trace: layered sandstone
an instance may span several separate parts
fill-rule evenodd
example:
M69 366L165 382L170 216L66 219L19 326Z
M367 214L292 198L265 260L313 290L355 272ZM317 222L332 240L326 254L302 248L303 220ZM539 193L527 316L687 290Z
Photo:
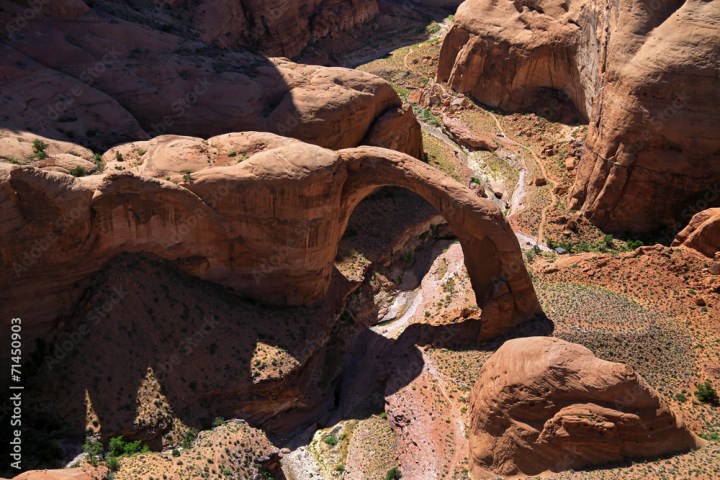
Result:
M686 227L678 234L673 243L673 246L683 245L696 250L708 257L715 258L720 250L720 208L712 208L698 213L694 216Z
M471 395L472 418L470 444L474 473L479 476L490 471L504 475L534 475L547 471L559 471L623 461L633 458L653 457L690 450L701 443L685 426L681 418L672 411L661 397L629 366L599 359L587 348L552 337L529 337L506 342L484 365Z
M0 128L31 132L55 139L76 142L100 152L121 142L145 139L167 133L208 137L235 131L269 131L333 149L352 147L365 143L392 148L421 158L422 146L419 127L412 113L398 115L403 103L387 82L366 73L347 69L300 65L283 58L268 58L238 49L219 50L194 38L191 31L183 30L181 21L169 32L161 26L173 18L158 17L156 9L134 11L122 3L96 2L92 10L59 16L36 14L20 25L13 22L12 14L21 15L19 5L0 12L0 16L12 29L0 45L0 90ZM328 2L309 2L328 15L341 7ZM289 14L282 5L271 9L284 17ZM258 1L254 9L270 8ZM292 35L292 45L298 45L297 35ZM321 22L322 15L315 15L313 22ZM165 16L176 13L173 6Z
M7 319L20 314L33 321L24 328L38 332L48 331L57 317L69 313L86 287L85 281L101 269L106 262L123 252L149 254L172 262L185 272L268 303L312 305L327 295L339 241L356 204L381 186L400 186L419 194L441 213L461 240L470 277L483 313L483 338L491 337L532 316L539 308L513 232L497 207L423 163L399 152L372 147L341 150L337 152L267 133L235 133L203 140L195 137L165 136L116 148L102 156L107 162L104 174L75 177L54 169L0 163L0 194L3 202L2 235L15 241L2 245L4 267L0 280L0 304Z
M684 212L701 202L718 203L717 186L720 179L720 139L713 130L720 117L720 91L716 88L720 61L720 37L716 34L720 23L720 8L715 2L691 1L682 3L636 0L621 5L601 0L586 0L556 3L541 0L506 2L468 0L459 8L454 25L443 45L437 78L487 104L510 110L534 109L549 117L569 119L566 110L570 104L590 125L583 158L579 164L570 207L583 210L594 223L608 230L642 232L665 226L678 229Z

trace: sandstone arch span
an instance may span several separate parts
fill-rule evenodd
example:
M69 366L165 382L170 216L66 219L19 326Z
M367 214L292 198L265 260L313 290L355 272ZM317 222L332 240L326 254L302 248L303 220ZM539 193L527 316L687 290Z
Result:
M114 173L78 178L61 173L4 164L0 166L0 193L4 216L0 226L2 237L15 240L0 247L5 266L0 275L0 301L5 319L21 315L28 320L24 326L30 337L50 331L57 318L69 313L87 288L87 281L114 257L126 252L150 255L170 262L191 275L220 284L261 301L289 305L311 305L325 299L329 293L338 246L352 209L369 193L385 185L402 186L424 197L446 217L465 248L466 262L483 316L483 337L491 337L533 316L540 308L523 262L518 242L498 208L422 162L395 151L372 147L333 151L266 133L244 132L207 139L163 135L142 144L143 162L134 166L134 173ZM127 152L136 147L131 143L117 148ZM116 157L112 149L105 158Z
M520 249L511 228L496 205L479 197L469 190L426 164L394 151L370 147L365 147L339 151L340 156L347 165L348 177L343 190L341 217L341 226L344 230L355 207L368 195L382 187L391 186L403 187L423 197L445 218L459 239L463 249L467 269L479 304L483 311L483 324L480 337L491 338L541 311L533 287L523 263Z

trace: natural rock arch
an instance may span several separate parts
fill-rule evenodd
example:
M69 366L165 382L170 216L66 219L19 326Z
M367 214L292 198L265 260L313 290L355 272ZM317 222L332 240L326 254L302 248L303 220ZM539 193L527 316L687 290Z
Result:
M115 256L126 252L151 255L170 262L191 275L217 283L263 302L290 305L311 305L326 299L331 285L338 246L352 210L362 198L382 186L395 185L409 189L426 199L446 218L464 246L467 266L479 305L483 311L481 337L490 338L535 315L540 309L514 234L498 208L422 162L399 152L373 147L333 151L266 133L242 132L207 139L167 136L141 143L147 152L137 174L114 174L79 178L35 168L0 165L0 200L6 206L1 235L16 241L0 246L0 256L7 265L0 277L0 304L6 318L21 315L29 319L26 331L40 336L51 330L54 320L71 312L92 276ZM29 246L35 245L40 238L50 245L29 262L23 262ZM181 181L184 170L193 170L192 181ZM248 159L227 161L227 151ZM56 219L70 213L72 218L60 224ZM132 143L118 148L133 149Z
M347 165L348 177L343 190L341 218L341 227L344 232L354 208L367 196L381 187L393 186L406 188L428 201L447 221L462 245L467 269L479 305L483 312L482 338L491 338L532 316L540 310L533 287L523 263L520 249L510 225L506 222L497 206L491 202L480 198L471 191L425 164L400 153L378 148L362 147L338 152Z

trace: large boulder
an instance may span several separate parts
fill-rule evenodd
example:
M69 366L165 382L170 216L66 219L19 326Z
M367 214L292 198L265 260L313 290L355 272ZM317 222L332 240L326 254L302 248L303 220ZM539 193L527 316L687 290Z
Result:
M541 0L498 2L487 0L468 0L461 5L443 45L437 78L489 105L511 110L531 109L558 119L585 118L590 124L585 149L571 194L571 208L582 209L594 223L609 230L643 232L665 226L678 230L685 222L683 214L702 202L719 203L717 184L720 179L720 140L714 129L720 119L720 90L716 87L720 64L720 4L696 0L686 2L638 0L618 4L607 0L574 0L560 3Z
M484 365L471 395L471 416L470 444L473 468L478 475L486 469L504 475L534 475L547 471L559 471L623 461L632 458L652 457L690 450L701 443L684 425L682 419L671 410L663 399L629 366L599 359L587 348L552 337L531 337L507 341Z
M720 208L714 208L705 210L694 215L688 225L678 234L673 243L673 246L683 245L696 250L708 257L715 258L720 251Z

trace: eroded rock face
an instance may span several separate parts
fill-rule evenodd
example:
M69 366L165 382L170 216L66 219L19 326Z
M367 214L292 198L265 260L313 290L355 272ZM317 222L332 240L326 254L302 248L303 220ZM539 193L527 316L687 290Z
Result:
M507 341L484 365L471 395L472 420L470 438L472 461L476 475L489 470L502 475L534 475L546 471L558 471L622 461L629 458L653 457L692 449L701 443L685 426L683 422L645 381L628 366L599 359L587 348L552 337L531 337Z
M666 226L677 230L686 209L695 210L699 201L717 203L720 178L720 139L713 130L720 117L720 92L717 88L720 53L720 5L696 0L686 2L637 0L619 5L602 0L582 0L558 4L541 0L506 2L468 0L460 6L441 53L438 77L460 92L469 93L486 104L514 111L532 107L551 117L569 120L566 108L570 103L590 125L583 158L579 164L570 207L583 210L594 223L608 230L642 232Z
M273 2L258 0L211 0L202 2L196 7L197 25L201 38L208 43L225 48L240 45L258 45L266 54L292 57L300 53L307 44L318 40L330 38L342 31L347 31L375 17L379 11L377 0L285 0Z
M383 137L372 134L380 117L385 128L388 116L402 107L402 102L388 83L372 75L348 69L300 65L283 58L268 58L236 49L219 50L195 38L190 30L183 30L183 20L174 19L176 5L161 11L140 5L135 11L123 2L95 2L96 7L84 13L75 6L76 15L50 16L38 13L19 25L13 23L12 13L22 14L18 5L0 12L0 18L13 27L0 45L0 90L0 128L37 133L46 137L80 143L97 151L103 151L118 143L149 138L168 133L208 137L235 131L268 131L334 149L353 147L362 143L370 136L373 145L392 148L419 157L423 154L419 127L412 113L396 117ZM270 10L294 20L294 29L304 27L295 21L304 17L285 10L287 2L272 8L265 2L253 2L254 8ZM305 2L326 13L315 15L313 22L318 23L327 12L339 12L347 2ZM298 34L291 34L293 46L299 45ZM167 25L176 25L170 33L161 27ZM200 8L207 7L209 2L201 2Z
M399 152L373 147L347 149L337 152L267 133L235 133L203 140L195 137L163 136L146 142L121 146L105 154L107 173L77 178L61 172L0 163L0 193L2 204L2 235L15 241L2 244L2 257L6 266L0 277L0 304L7 317L21 312L34 323L23 328L47 331L54 320L75 305L84 288L82 280L99 271L108 260L123 252L149 254L172 262L191 275L221 284L253 298L274 304L309 305L320 301L328 291L339 241L355 206L366 196L382 186L402 186L422 196L444 216L462 243L468 269L485 321L482 337L491 337L532 316L539 308L515 235L497 207L423 163Z
M695 215L687 226L678 234L673 243L673 246L683 245L696 250L708 257L713 258L720 252L720 208L713 208L701 212Z

